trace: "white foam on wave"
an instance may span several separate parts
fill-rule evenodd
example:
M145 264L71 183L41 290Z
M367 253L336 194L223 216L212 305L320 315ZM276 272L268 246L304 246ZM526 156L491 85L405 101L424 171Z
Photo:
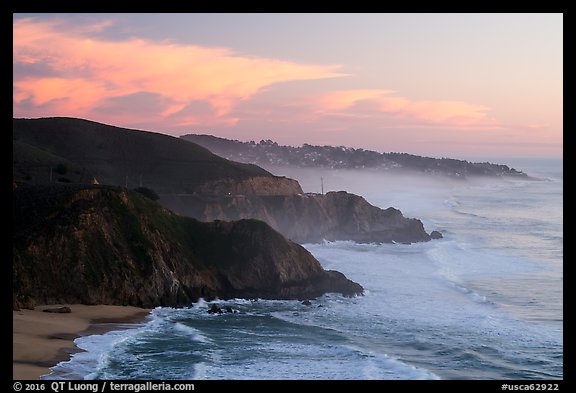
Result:
M373 380L437 380L442 379L438 375L426 369L405 363L386 354L376 352L358 347L350 344L347 348L355 352L359 352L363 355L364 359L357 362L357 367L362 371L362 379Z
M452 208L457 207L461 205L461 203L457 198L456 196L450 196L450 197L444 200L444 204L449 207Z
M174 325L174 329L179 332L183 333L189 337L194 341L201 342L199 343L210 344L214 342L209 338L203 334L197 329L193 327L184 324L180 322L176 322Z
M110 354L117 347L135 339L136 335L144 329L146 325L128 329L112 331L98 335L92 335L80 337L74 340L75 346L84 351L72 354L70 360L62 362L51 368L51 373L41 379L85 379L89 380L97 377L99 372L108 365Z
M205 362L199 362L195 364L194 365L194 375L193 379L195 380L199 380L206 379L207 375L207 367Z
M363 379L374 380L437 380L441 379L438 375L425 369L408 364L393 358L386 354L377 354L372 351L359 348L355 346L348 346L351 350L360 352L367 355L367 359L358 366L362 368Z
M494 302L488 300L486 296L480 294L475 291L463 286L459 285L455 283L452 283L455 289L466 295L473 301L482 304L487 304L494 305Z
M151 378L151 366L157 378L189 378L193 377L204 378L208 367L205 361L189 364L180 364L177 370L164 369L153 365L159 357L172 358L187 358L194 352L208 361L217 362L221 358L218 348L214 348L213 341L199 330L185 324L184 319L197 316L203 316L206 311L207 305L202 309L197 307L176 309L167 307L158 307L150 313L148 322L129 329L112 331L99 335L93 335L81 337L75 340L75 344L84 351L72 355L70 361L62 362L55 366L52 373L42 379L83 379L134 378ZM164 347L162 342L167 343L174 342L180 337L188 338L194 343L198 343L204 347L196 345ZM119 364L141 364L142 368L131 368L124 372L118 369ZM151 349L142 352L137 349L139 345L146 345ZM162 345L161 353L156 352L150 345ZM207 304L201 301L200 305Z

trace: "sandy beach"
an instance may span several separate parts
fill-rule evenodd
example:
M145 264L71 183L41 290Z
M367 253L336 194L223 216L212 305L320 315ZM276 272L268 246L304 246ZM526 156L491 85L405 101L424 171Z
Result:
M39 306L32 310L13 311L13 379L29 380L37 379L50 372L49 368L60 362L68 359L71 354L78 351L73 341L76 337L92 334L100 334L106 331L122 328L116 324L137 323L144 321L151 310L127 306L118 306L100 305L92 306L73 304L75 305L61 305ZM54 313L42 312L47 308L58 308L56 307L69 306L72 313Z

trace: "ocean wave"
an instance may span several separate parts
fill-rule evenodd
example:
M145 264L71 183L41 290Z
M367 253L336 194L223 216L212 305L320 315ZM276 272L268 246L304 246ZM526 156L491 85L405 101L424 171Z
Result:
M430 247L425 253L438 268L438 273L451 281L457 282L462 279L469 277L479 278L492 277L496 277L500 278L509 275L539 271L545 270L542 265L527 258L506 254L465 241L454 239L435 243L434 247Z
M469 217L478 218L487 218L487 217L477 214L468 212L461 210L457 209L453 209L452 211L457 214Z
M197 329L193 327L185 325L184 323L178 322L174 324L174 329L179 332L181 332L190 337L194 341L206 344L212 344L213 342L212 340L203 334Z
M104 334L84 336L74 340L75 345L83 351L72 354L70 360L59 363L50 369L51 373L42 377L42 379L92 379L96 378L101 370L108 366L111 352L117 347L135 339L138 333L145 329L147 325L139 326L133 328L108 332Z
M450 208L454 208L460 206L461 204L461 202L455 196L451 196L451 197L446 199L443 201L444 205Z
M357 352L363 356L365 360L357 366L362 370L364 379L373 380L438 380L442 378L429 370L406 363L382 353L377 353L371 350L354 345L344 346L352 351Z
M351 304L347 304L343 299L339 302L328 296L318 300L323 307L305 309L301 312L273 312L272 316L282 321L305 328L308 333L316 331L318 336L322 336L325 341L333 342L340 341L339 347L345 350L340 357L345 358L355 357L354 363L356 368L361 371L361 375L356 375L354 379L416 380L425 379L442 379L437 374L422 367L415 366L395 358L386 353L377 351L374 346L369 343L365 346L359 345L364 340L357 335L365 334L367 330L375 328L364 321L362 327L358 327L351 321L363 321L350 308ZM342 313L346 313L347 317L342 319ZM379 318L379 314L375 313L373 318ZM369 318L369 312L364 316Z
M484 295L482 295L473 290L461 285L452 282L453 287L458 291L464 294L471 300L477 303L495 306L495 302L488 300L488 298Z

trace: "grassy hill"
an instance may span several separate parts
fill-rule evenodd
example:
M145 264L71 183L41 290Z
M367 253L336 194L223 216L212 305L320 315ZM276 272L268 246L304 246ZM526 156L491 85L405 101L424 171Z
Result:
M92 174L102 184L125 186L132 188L139 186L149 187L161 193L186 193L193 192L207 182L223 179L244 180L256 176L274 176L256 165L236 163L222 158L195 144L181 139L158 133L121 128L81 119L71 118L42 118L40 119L13 119L13 139L14 153L13 170L14 180L37 183L48 182L50 169L54 170L60 163L59 170L64 170L62 165L67 166L63 178L68 172L68 180L75 182L90 182Z

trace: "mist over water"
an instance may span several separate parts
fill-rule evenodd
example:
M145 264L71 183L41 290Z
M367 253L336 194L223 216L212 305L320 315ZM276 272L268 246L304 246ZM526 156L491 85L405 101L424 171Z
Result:
M322 177L325 192L343 190L364 196L370 203L385 208L392 206L401 210L405 216L421 219L427 231L441 230L443 239L413 244L357 244L353 242L330 242L304 245L327 269L338 270L365 287L365 296L350 298L329 294L312 301L312 307L297 301L273 301L233 299L219 302L220 306L231 306L237 313L210 316L206 311L209 305L202 300L188 309L159 308L153 311L149 322L133 329L80 338L76 343L88 352L76 354L71 361L60 364L49 378L222 379L563 379L563 182L562 161L528 160L512 164L515 168L544 180L532 181L512 178L460 181L428 176L394 176L367 171L317 170L286 168L266 168L276 174L297 178L305 192L320 192Z

